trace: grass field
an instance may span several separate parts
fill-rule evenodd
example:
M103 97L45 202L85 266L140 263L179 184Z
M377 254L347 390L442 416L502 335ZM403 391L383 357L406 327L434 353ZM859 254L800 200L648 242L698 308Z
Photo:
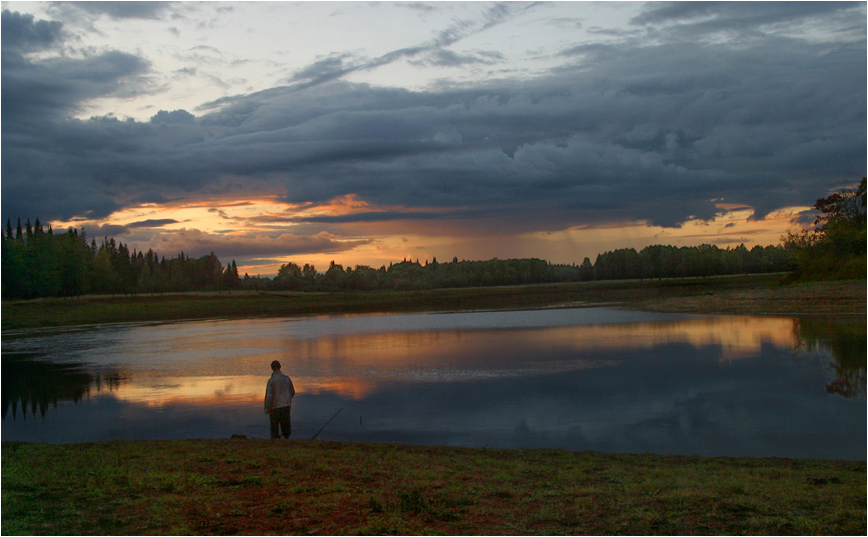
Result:
M537 534L866 535L866 462L612 454L542 450L500 450L379 444L228 439L224 440L123 441L58 445L2 443L2 533L6 535L317 534L459 534L524 535ZM778 276L641 282L608 282L397 293L186 295L118 298L106 297L3 303L3 330L109 322L370 312L530 308L604 304L646 310L764 314L833 313L866 314L865 281L780 286Z
M461 534L465 535L698 534L866 535L866 468L863 462L582 453L548 450L500 450L308 441L214 440L111 442L53 445L2 444L2 534L7 535L132 535L195 534L220 535Z
M781 275L755 275L750 276L631 281L613 281L417 291L393 291L346 293L260 293L252 292L143 295L124 297L89 297L3 302L2 307L2 330L40 328L113 322L166 321L189 319L290 316L353 313L503 309L604 305L659 311L735 313L866 313L866 281L830 282L780 286Z

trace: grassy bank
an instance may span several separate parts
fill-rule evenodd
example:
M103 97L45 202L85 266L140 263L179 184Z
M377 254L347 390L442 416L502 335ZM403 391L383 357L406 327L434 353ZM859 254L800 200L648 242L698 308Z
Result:
M673 279L649 281L612 281L501 287L394 292L324 293L251 293L247 292L116 297L88 297L7 302L2 305L2 330L135 321L166 321L190 319L268 317L325 314L539 308L606 304L637 309L670 311L738 313L866 313L866 281L780 285L781 275L757 275L753 276Z
M795 535L866 534L866 463L862 462L577 453L549 450L498 450L323 442L234 439L87 443L70 445L2 444L2 534L113 534L331 534L786 534Z
M499 450L378 444L229 439L225 440L123 441L58 445L2 443L2 533L8 535L107 534L116 535L165 534L705 534L866 535L866 462L580 453L550 450ZM780 286L778 276L631 282L609 282L393 293L181 295L146 297L95 297L3 303L3 330L111 322L346 313L528 308L605 304L646 310L766 314L821 313L866 313L865 281Z

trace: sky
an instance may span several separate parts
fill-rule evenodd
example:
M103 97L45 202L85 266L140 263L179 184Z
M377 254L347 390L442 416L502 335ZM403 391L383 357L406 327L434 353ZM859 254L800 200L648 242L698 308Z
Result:
M140 251L197 257L214 252L224 265L235 259L241 274L274 275L282 263L379 267L401 261L538 257L556 263L577 263L616 248L713 244L721 248L778 244L782 235L814 221L810 206L833 191L855 186L866 173L866 2L504 2L2 2L2 156L2 220L39 220L55 230L84 229L90 238L112 237Z

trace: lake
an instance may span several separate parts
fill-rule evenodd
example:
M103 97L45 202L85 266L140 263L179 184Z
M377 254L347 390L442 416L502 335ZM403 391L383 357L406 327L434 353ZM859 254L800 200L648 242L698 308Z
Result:
M298 390L292 409L293 438L335 440L504 448L533 447L585 451L866 460L866 316L736 316L661 314L602 308L579 308L524 311L330 316L292 318L119 324L2 333L2 440L60 443L123 439L227 438L234 434L268 438L268 419L261 408L271 360L279 359Z

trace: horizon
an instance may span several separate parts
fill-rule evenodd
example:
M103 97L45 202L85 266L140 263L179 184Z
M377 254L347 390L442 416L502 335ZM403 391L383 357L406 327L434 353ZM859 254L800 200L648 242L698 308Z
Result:
M417 264L424 267L434 263L441 264L452 263L502 261L525 259L538 259L552 266L565 266L580 267L584 262L585 258L580 262L559 263L545 258L505 258L467 259L454 256L439 261L436 257L423 259L419 258L414 259L405 257L400 260L391 260L378 266L359 264L346 264L337 259L331 259L325 269L312 265L318 274L325 274L333 264L346 270L362 268L369 268L377 270L387 270L393 266L403 263ZM104 236L99 242L96 237L91 237L87 234L85 229L70 228L58 231L53 230L52 225L42 226L41 221L39 226L46 234L50 228L53 234L64 233L71 229L77 233L81 232L85 233L85 241L88 245L95 244L99 249L105 241L115 241L115 244L129 246L113 237ZM600 256L604 256L619 250L632 249L640 254L644 249L637 249L630 247L616 247L585 257L591 262L592 266L596 265ZM153 254L162 260L176 259L181 256L196 259L204 256L189 256L184 251L168 255L164 252L150 250ZM740 247L744 247L749 251L757 247L764 248L784 248L783 244L755 245L749 248L743 243L733 246L729 245L719 250L724 251L732 251ZM698 245L680 246L658 243L645 246L652 247L659 246L679 249L684 248L695 248L708 245L719 248L715 245L704 243ZM248 273L244 275L253 278L275 278L278 272L265 274L260 273L253 275ZM225 260L215 253L211 252L205 255L215 254L223 269L233 263L234 259ZM35 230L36 222L31 223L28 218L21 226L22 235L26 235L26 228L31 227ZM130 248L130 256L150 253ZM285 264L294 263L300 268L304 267L305 263L297 263L292 260L287 260ZM7 219L7 229L11 229L11 221ZM18 235L16 231L9 236ZM239 269L239 273L245 272Z
M813 223L815 200L856 184L866 173L866 5L861 2L736 3L592 2L519 3L201 2L2 2L2 212L7 220L40 218L43 227L84 229L91 238L111 237L138 251L198 257L214 252L223 264L235 259L239 273L275 276L282 263L383 267L401 259L476 260L538 258L554 264L577 264L611 250L651 246L776 247L783 235Z

